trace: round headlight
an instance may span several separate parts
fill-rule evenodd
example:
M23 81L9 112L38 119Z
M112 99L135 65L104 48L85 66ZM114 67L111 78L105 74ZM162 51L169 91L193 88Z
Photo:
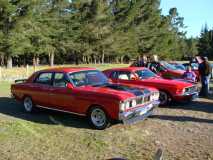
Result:
M135 107L137 105L136 100L132 100L132 107Z
M155 100L158 100L159 98L159 92L155 92Z
M128 100L126 103L126 109L129 109L130 107L130 102Z
M125 103L121 103L120 106L120 111L123 112L125 111Z

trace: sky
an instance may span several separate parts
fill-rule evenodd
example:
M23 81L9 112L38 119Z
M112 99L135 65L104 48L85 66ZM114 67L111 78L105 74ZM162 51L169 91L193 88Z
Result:
M207 24L209 29L213 29L213 0L161 0L161 4L160 8L162 9L162 14L164 15L168 15L169 9L175 7L176 7L179 14L179 16L184 17L184 23L187 28L185 29L187 32L186 36L189 37L195 37L200 35L200 32L203 26L205 26L205 24Z

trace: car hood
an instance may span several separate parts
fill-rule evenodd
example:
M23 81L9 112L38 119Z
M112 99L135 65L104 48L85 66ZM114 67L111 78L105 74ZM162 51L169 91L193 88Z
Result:
M123 100L136 97L139 96L141 96L152 93L151 92L151 91L145 88L138 88L130 86L120 84L116 84L111 83L107 84L99 86L83 86L78 88L81 89L81 90L87 92L88 96L90 94L94 94L107 96L107 95L113 98L120 99L118 100ZM109 98L108 96L107 98Z
M154 84L159 85L170 86L179 87L177 88L182 87L184 87L182 88L188 87L192 85L191 83L184 81L177 80L173 79L174 80L170 79L166 79L157 77L156 78L152 78L146 79L146 81L151 83ZM141 81L143 81L142 79Z

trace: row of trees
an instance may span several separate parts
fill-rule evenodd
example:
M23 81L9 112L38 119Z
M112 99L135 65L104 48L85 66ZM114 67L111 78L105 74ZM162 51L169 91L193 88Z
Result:
M207 56L209 59L213 59L213 29L208 29L207 24L206 24L204 28L201 30L201 34L199 39L197 39L197 41L198 53L203 56Z
M27 64L48 63L52 66L55 63L91 63L122 62L129 59L135 58L144 53L150 55L157 54L162 58L175 59L179 59L190 52L195 53L193 47L195 41L186 39L184 30L183 17L179 16L176 8L171 8L167 16L161 15L161 11L159 8L160 0L37 0L33 1L25 0L0 0L0 59L1 65L6 65L11 68L13 64L23 65Z

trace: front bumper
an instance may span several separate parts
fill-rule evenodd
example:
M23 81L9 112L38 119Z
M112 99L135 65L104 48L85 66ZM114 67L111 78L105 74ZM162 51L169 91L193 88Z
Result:
M175 101L182 101L193 100L197 98L198 98L198 92L194 92L192 93L188 93L179 95L175 95L174 98Z
M157 101L155 101L150 103L135 109L135 110L128 111L121 113L119 113L119 120L123 122L125 124L129 124L136 123L136 122L144 120L146 118L152 114L155 107L156 108L159 104L161 102Z

